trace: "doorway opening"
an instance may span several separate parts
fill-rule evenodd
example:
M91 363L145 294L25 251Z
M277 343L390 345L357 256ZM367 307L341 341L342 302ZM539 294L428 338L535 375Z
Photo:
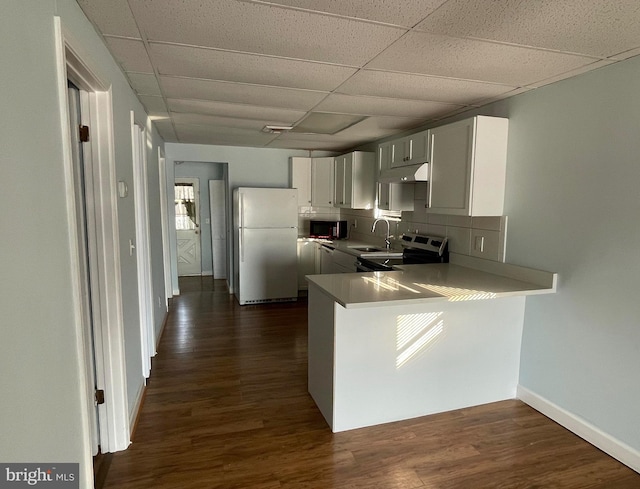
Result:
M176 178L174 186L175 198L175 225L177 240L178 264L178 276L193 276L202 274L200 227L200 201L199 178Z

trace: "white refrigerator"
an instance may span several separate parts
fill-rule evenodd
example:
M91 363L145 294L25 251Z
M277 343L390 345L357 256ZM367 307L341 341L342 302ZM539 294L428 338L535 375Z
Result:
M297 256L298 218L297 189L239 187L234 190L234 291L240 305L268 302L297 300Z

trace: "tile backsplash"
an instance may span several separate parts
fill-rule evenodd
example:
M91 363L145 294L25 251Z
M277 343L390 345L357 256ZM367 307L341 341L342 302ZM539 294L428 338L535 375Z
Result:
M507 216L492 216L474 217L419 213L403 211L399 220L389 220L390 226L390 233L396 241L404 232L415 232L449 237L449 248L451 252L497 261L504 262L506 257ZM348 220L350 238L378 245L383 245L386 231L386 225L382 223L376 227L375 233L370 232L375 219L373 210L348 210L342 209L340 218Z
M485 216L479 217L457 216L421 213L417 220L413 212L403 212L399 232L416 232L449 237L449 250L452 252L502 262L506 259L507 216Z
M474 217L431 214L421 211L417 212L403 211L399 220L389 219L391 239L396 240L405 232L415 232L449 237L449 252L483 258L494 261L505 262L506 255L507 216L490 216ZM349 238L375 245L383 245L386 232L386 224L382 223L376 226L375 233L371 231L375 219L374 210L362 210L340 209L328 207L299 207L299 235L306 236L309 232L309 219L342 219L348 221Z

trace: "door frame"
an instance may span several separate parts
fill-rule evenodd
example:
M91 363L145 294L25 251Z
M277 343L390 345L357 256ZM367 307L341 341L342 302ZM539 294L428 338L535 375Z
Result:
M93 484L91 453L91 431L90 414L95 405L92 382L87 377L86 331L82 319L80 297L81 266L79 262L77 225L78 219L75 209L75 196L67 95L67 80L71 80L80 90L86 106L82 122L92 127L91 146L85 155L91 169L86 179L93 190L94 204L88 212L90 222L89 249L95 250L96 256L90 261L97 270L93 271L99 285L93 292L96 305L94 323L96 374L97 388L105 390L105 403L98 406L100 447L104 453L126 449L130 443L130 430L127 400L119 237L117 207L117 193L113 129L112 98L111 90L96 74L87 60L91 57L82 55L83 47L65 27L60 17L54 16L56 72L64 166L71 266L73 304L79 379L78 394L84 406L80 421L84 452L82 479L88 484Z
M167 187L167 177L166 158L163 149L159 147L158 152L159 178L161 227L163 247L164 279L166 301L165 302L165 308L168 312L169 301L173 296L173 289L171 277L171 249L170 238Z

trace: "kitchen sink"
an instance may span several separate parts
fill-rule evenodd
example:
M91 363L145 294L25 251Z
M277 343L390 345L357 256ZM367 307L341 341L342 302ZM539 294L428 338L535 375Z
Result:
M402 251L398 251L377 247L364 246L362 247L352 247L351 249L355 252L361 257L380 258L395 258L402 257Z
M351 249L361 252L366 252L364 253L371 252L379 252L386 251L381 248L373 247L355 247Z

